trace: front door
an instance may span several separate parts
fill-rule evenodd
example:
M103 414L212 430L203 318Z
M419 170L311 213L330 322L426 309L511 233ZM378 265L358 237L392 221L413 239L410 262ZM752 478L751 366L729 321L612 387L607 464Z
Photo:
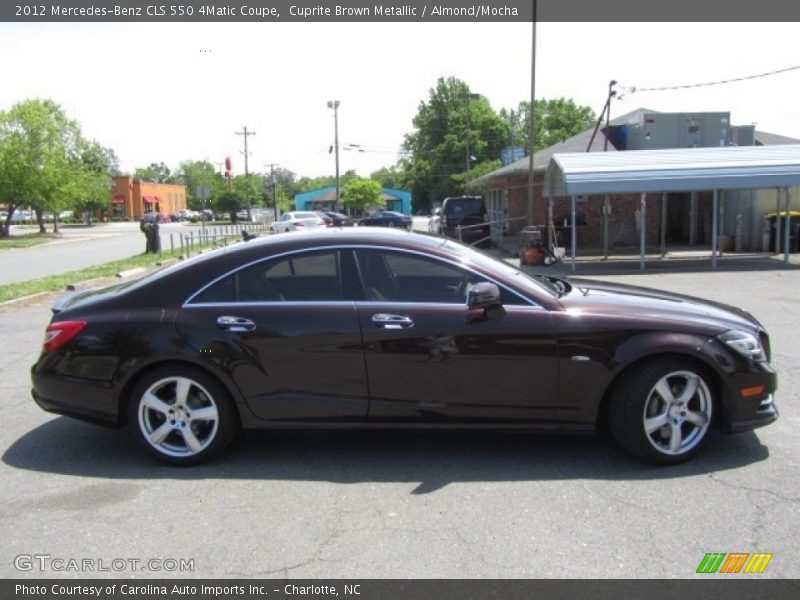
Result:
M429 420L463 423L530 423L550 421L554 417L557 400L557 358L552 322L547 311L504 290L505 315L477 321L469 320L465 303L467 287L484 278L461 267L428 256L393 250L357 250L358 263L368 298L356 304L363 335L370 401L370 421Z

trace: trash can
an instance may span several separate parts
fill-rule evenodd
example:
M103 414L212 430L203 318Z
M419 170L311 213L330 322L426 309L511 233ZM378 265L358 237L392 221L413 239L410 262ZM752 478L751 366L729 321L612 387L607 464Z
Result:
M800 251L800 212L796 211L790 211L790 223L788 248L790 253L795 253ZM776 252L776 233L778 226L778 217L776 213L769 213L766 218L769 220L769 252ZM786 247L785 232L785 222L786 214L785 211L780 213L780 234L781 244L780 249L782 253Z

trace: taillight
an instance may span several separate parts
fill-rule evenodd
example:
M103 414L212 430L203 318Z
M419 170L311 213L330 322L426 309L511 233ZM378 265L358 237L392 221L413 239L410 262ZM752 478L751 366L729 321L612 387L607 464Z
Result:
M67 343L83 330L87 324L85 321L63 321L51 323L46 330L42 351L46 353L52 352L63 346Z
M295 225L296 229L298 227L305 227L305 223L303 222L296 222Z

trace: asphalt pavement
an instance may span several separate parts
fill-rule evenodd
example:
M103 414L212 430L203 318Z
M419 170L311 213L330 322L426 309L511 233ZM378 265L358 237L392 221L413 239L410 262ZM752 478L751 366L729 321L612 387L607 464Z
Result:
M800 270L772 270L689 273L667 272L606 276L602 278L688 293L743 306L760 318L772 335L773 363L781 376L777 402L782 418L765 429L733 436L714 435L702 455L688 463L663 469L633 460L604 438L465 432L286 432L247 436L212 464L184 469L163 466L141 452L126 433L44 413L30 399L28 369L35 359L49 315L47 299L0 307L4 343L0 349L0 482L0 578L70 577L493 578L691 578L707 552L767 552L774 556L762 578L800 577L800 476L799 411L800 389ZM63 572L50 566L25 569L24 558L36 555L117 564L121 570Z

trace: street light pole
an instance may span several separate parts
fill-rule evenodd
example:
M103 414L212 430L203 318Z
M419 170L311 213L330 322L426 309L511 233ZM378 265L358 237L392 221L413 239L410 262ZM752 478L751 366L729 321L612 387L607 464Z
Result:
M340 104L339 99L334 101L328 101L326 106L334 110L335 134L334 144L335 152L335 167L336 189L334 210L338 211L340 202L340 186L339 163L339 153L338 130L338 108Z

